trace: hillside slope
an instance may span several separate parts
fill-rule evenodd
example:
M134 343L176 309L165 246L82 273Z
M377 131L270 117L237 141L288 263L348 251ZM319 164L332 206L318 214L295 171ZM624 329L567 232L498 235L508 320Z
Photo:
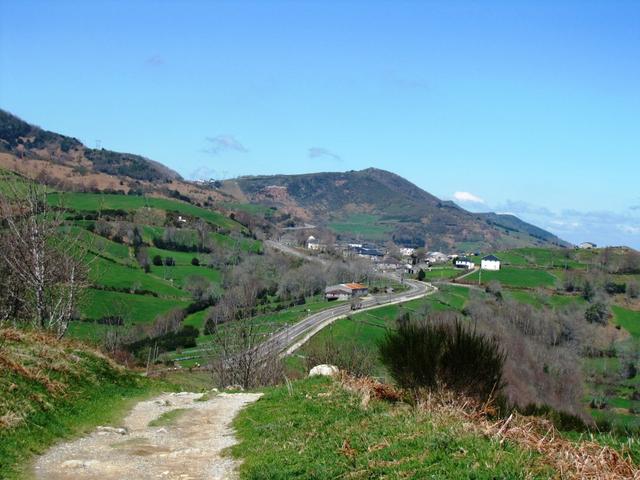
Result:
M207 206L215 201L229 200L230 197L207 186L186 181L176 172L160 163L136 154L116 152L102 148L91 149L75 138L48 131L28 123L6 111L0 109L0 167L65 190L84 191L106 191L126 193L142 193L168 197L187 199L195 203Z
M461 249L508 248L528 246L568 246L568 244L552 234L512 216L489 213L476 214L467 211L452 202L441 200L425 191L398 175L379 169L370 168L360 171L308 174L243 177L227 182L229 190L233 186L241 189L243 193L251 202L274 206L288 211L302 220L330 227L345 239L382 240L393 240L398 244L419 245L426 243L429 249L444 249L456 247Z
M117 366L97 351L74 341L59 341L46 334L9 329L0 329L0 435L0 479L22 478L21 474L32 456L39 453L59 439L78 433L86 427L92 428L101 423L112 421L127 407L129 399L137 399L167 386L144 378Z

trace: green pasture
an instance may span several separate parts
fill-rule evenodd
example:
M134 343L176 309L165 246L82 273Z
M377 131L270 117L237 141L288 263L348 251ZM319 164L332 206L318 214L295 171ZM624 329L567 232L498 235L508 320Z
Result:
M621 326L631 334L634 339L640 339L640 311L634 311L616 305L612 306L612 311L614 315L614 322Z
M394 228L390 225L379 222L380 217L376 215L360 213L358 214L352 214L346 217L334 220L329 223L329 227L338 234L343 234L354 236L361 236L370 239L380 239L386 237Z
M221 279L221 275L220 271L204 266L196 266L188 265L180 266L151 266L151 273L160 279L167 281L179 288L185 287L187 277L200 276L205 278L211 282L220 283Z
M545 270L541 270L522 268L504 267L497 271L492 271L484 270L475 272L464 279L465 283L477 284L480 274L482 283L486 284L493 281L498 281L504 286L519 288L552 287L556 282L557 278Z
M119 316L123 318L126 325L150 323L159 315L167 312L175 308L185 308L190 301L154 297L149 295L141 295L93 289L87 290L82 299L80 310L84 318L96 320L106 316Z
M178 212L182 214L199 218L224 228L234 230L241 230L241 225L217 212L179 201L163 198L129 195L86 193L53 193L49 195L49 200L52 205L62 205L67 208L79 211L98 211L108 209L119 209L127 211L131 211L146 207Z
M140 268L129 267L113 262L104 259L100 257L96 257L91 260L91 266L89 274L90 281L97 285L119 289L136 290L144 290L153 292L160 296L182 298L189 295L174 286L169 282L151 274L147 274ZM176 268L185 268L183 267L173 267Z

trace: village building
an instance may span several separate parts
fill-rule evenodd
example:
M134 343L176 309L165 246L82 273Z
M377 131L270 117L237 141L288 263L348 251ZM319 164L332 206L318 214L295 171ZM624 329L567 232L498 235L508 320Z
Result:
M384 271L394 271L399 269L403 266L401 262L391 257L386 257L380 261L377 265L379 270Z
M346 300L357 297L368 295L368 287L359 283L347 283L325 287L325 298L328 300Z
M598 246L594 243L590 242L583 242L578 245L578 247L581 249L593 249L597 247Z
M379 261L384 257L384 253L374 247L362 246L364 247L359 247L355 248L355 252L358 256L369 259L376 262Z
M473 269L475 265L473 261L472 262L469 258L462 256L464 257L459 257L454 260L454 266L457 268Z
M429 252L426 257L427 262L431 264L444 263L445 263L450 260L449 259L447 255L441 252Z
M320 250L321 246L318 240L312 235L307 238L306 244L306 248L309 250Z
M400 254L404 257L411 257L415 252L415 248L406 247L402 247L401 249L400 247Z
M482 258L481 263L481 269L486 270L496 271L500 270L501 262L499 258L493 255L489 255Z

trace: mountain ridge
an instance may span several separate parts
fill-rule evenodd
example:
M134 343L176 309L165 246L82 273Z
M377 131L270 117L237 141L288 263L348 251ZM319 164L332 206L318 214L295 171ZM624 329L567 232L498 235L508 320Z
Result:
M469 212L453 202L442 200L395 173L375 168L368 168L358 171L309 173L292 175L281 174L275 175L243 176L224 182L230 187L239 188L250 202L280 208L305 221L312 221L329 228L337 223L346 225L338 235L345 239L378 240L392 240L400 244L426 245L430 248L445 249L469 247L465 249L508 248L523 246L548 246L567 247L571 244L542 229L511 215L505 215L492 212L478 213ZM370 224L391 231L387 236L346 233L351 218L358 214L372 215Z
M341 238L376 242L391 241L401 245L426 246L433 249L477 250L534 246L569 247L569 243L542 229L513 216L494 213L471 213L451 201L442 200L395 173L375 168L357 171L245 176L225 181L193 182L185 180L176 172L158 162L139 155L87 147L75 138L42 129L0 109L0 168L5 168L66 190L97 191L131 194L149 194L181 199L202 206L214 206L215 202L250 203L274 207L288 214L287 223L312 222L333 231Z

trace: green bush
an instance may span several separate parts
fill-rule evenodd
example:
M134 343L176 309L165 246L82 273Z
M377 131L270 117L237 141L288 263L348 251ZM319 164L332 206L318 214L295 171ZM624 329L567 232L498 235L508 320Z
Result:
M585 312L585 318L588 322L593 323L597 323L601 324L606 325L608 316L609 314L607 306L603 303L599 302L593 304L589 306Z
M497 395L503 389L502 371L505 355L495 339L486 337L467 327L457 320L451 324L437 323L427 320L420 322L401 319L396 330L388 332L379 345L379 353L383 363L399 386L414 390L425 388L430 390L445 387L472 397L484 400L493 394Z

